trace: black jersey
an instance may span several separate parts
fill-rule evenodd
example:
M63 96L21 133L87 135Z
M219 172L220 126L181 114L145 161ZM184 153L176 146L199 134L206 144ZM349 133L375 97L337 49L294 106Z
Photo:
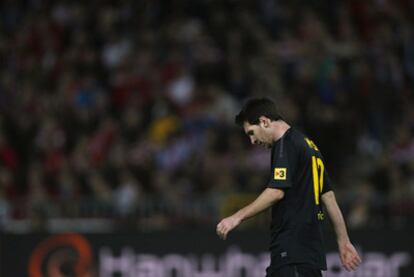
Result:
M321 195L331 189L330 181L325 168L323 159L316 145L299 131L291 127L272 147L271 170L271 175L268 187L283 189L285 193L284 198L272 207L271 240L270 248L271 254L271 263L269 270L275 269L283 265L292 263L305 264L317 269L326 269L326 261L322 233L322 223L324 217L321 200Z

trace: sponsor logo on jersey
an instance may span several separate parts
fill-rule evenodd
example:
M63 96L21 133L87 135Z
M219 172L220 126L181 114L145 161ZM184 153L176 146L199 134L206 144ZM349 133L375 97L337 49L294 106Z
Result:
M286 176L287 168L275 168L274 171L274 179L277 180L286 180Z

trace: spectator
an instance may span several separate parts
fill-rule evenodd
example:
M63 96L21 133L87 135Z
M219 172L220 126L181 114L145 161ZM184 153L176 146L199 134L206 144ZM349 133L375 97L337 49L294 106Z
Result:
M212 215L217 214L220 193L232 189L243 193L257 190L261 180L249 171L252 162L260 170L266 170L264 153L241 145L246 142L233 126L234 111L247 97L260 95L274 98L281 103L282 114L317 140L326 156L339 195L345 195L352 187L348 172L357 172L364 185L358 188L366 202L349 197L346 204L350 209L348 216L356 228L377 224L383 220L367 220L380 217L384 210L388 211L386 222L395 217L412 218L414 211L412 156L413 147L414 31L411 17L414 7L409 1L337 1L323 8L315 4L269 0L253 1L159 1L139 2L127 0L115 5L81 2L8 1L1 4L0 71L0 202L10 222L18 218L34 218L38 226L46 226L48 217L110 217L152 211L155 217L138 222L165 228L172 225L165 213L180 210L168 209L167 205L187 205L201 203ZM193 224L181 212L179 222ZM73 201L72 207L65 206L68 201ZM144 201L144 195L154 200Z

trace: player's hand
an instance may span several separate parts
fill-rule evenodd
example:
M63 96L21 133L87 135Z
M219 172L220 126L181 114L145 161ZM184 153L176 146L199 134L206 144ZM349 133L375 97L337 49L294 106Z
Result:
M341 261L343 266L347 271L351 271L356 269L361 263L362 261L358 253L353 245L349 242L344 242L346 243L339 243L339 252Z
M237 216L233 215L234 216L227 217L220 221L216 228L216 232L219 237L224 240L226 239L229 232L236 227L241 223L241 221Z

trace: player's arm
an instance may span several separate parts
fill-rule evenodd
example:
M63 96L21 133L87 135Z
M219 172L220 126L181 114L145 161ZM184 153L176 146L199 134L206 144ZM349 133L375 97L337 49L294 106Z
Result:
M216 231L219 237L223 239L226 239L228 233L242 222L247 219L254 216L267 209L274 204L279 201L284 197L284 191L279 189L271 188L266 188L253 202L238 211L234 214L229 217L223 219L217 226Z
M350 241L347 231L345 222L341 211L338 205L333 191L328 191L322 195L322 199L334 228L336 234L338 246L340 254L341 261L344 267L348 271L355 270L357 266L361 263L361 259L355 248Z

